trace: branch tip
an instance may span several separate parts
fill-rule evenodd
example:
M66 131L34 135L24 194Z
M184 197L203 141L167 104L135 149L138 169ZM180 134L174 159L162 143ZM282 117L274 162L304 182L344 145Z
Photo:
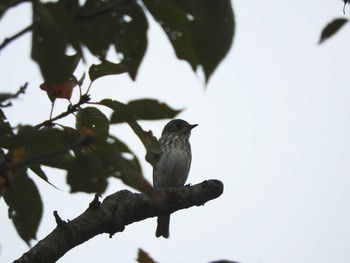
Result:
M67 223L59 217L61 216L59 216L57 211L54 211L53 214L54 215L57 226L60 227L64 225L65 224Z
M89 204L89 209L96 209L100 207L101 203L98 199L102 197L98 194L95 194L93 201Z

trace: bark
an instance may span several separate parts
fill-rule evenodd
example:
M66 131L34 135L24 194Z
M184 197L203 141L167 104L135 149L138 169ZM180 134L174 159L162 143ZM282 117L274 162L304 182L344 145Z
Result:
M112 236L116 233L124 230L125 226L148 218L165 215L176 211L194 206L199 206L203 205L208 201L219 197L223 192L223 185L221 181L215 180L209 180L196 185L177 188L159 189L160 199L157 201L149 199L145 194L133 193L127 190L119 191L105 198L102 203L98 200L98 196L92 201L86 211L76 218L71 221L66 222L61 219L55 210L54 214L57 224L56 228L52 232L14 262L17 263L27 262L46 263L55 262L71 249L85 242L99 234L106 233Z

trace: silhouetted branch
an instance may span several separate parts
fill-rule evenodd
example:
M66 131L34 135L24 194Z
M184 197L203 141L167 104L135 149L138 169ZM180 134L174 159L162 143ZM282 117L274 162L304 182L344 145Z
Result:
M71 249L81 244L99 234L106 233L112 236L116 233L124 231L125 226L148 218L169 214L181 209L203 205L207 202L220 196L223 192L223 185L221 181L215 180L209 180L193 186L186 186L178 188L164 189L159 190L162 202L162 205L151 201L145 194L133 193L127 190L123 190L106 197L101 204L96 197L87 210L79 216L71 221L66 222L60 219L60 223L51 233L13 263L35 262L38 263L48 263L55 262ZM59 215L55 212L56 222Z
M32 30L33 26L34 25L30 25L14 35L10 37L4 39L3 43L0 46L0 51L4 48L11 42L23 35L31 30Z
M24 94L26 89L28 85L28 82L21 86L20 88L17 92L13 94L11 93L0 93L0 107L6 107L11 106L11 102L6 102L8 103L4 104L5 101L16 98L21 94Z
M45 121L35 126L37 128L48 126L52 126L54 121L55 121L62 118L67 116L79 110L80 106L90 101L90 96L87 94L81 96L79 102L73 105L70 105L67 110L67 111L62 113L55 117Z

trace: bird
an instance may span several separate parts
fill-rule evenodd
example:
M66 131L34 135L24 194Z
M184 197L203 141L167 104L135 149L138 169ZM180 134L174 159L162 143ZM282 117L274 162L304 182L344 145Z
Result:
M190 124L186 121L181 119L174 119L167 123L164 128L161 136L159 140L160 146L160 156L153 168L153 184L156 189L184 186L189 174L192 159L191 148L189 141L192 129L199 125L197 124ZM170 215L158 216L157 222L156 237L160 237L169 238L169 233Z

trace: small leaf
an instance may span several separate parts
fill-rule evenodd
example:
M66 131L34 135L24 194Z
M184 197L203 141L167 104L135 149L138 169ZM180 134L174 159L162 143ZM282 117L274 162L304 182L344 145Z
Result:
M140 263L155 263L155 262L144 250L140 249L139 248L137 261Z
M91 81L93 81L101 77L109 75L113 75L120 74L128 72L128 70L126 66L122 63L120 63L116 64L106 60L101 63L102 64L97 65L93 64L89 69L89 76Z
M32 164L30 165L29 166L30 170L34 171L33 172L47 183L57 189L59 189L56 186L49 182L48 178L44 171L42 169L40 165L38 164Z
M88 136L96 136L100 139L104 141L106 141L108 137L109 133L109 121L107 117L99 110L95 107L88 107L78 111L77 117L76 120L76 127L77 129L83 137Z
M3 196L6 203L9 207L9 218L11 218L16 229L21 238L29 245L29 241L36 238L36 234L42 215L42 210L43 210L41 198L37 188L33 181L28 177L26 173L26 169L20 168L21 169L16 169L16 171L10 182L9 187L6 188Z
M0 138L5 138L13 136L14 134L12 130L12 128L10 124L7 120L5 115L3 111L0 108Z
M341 29L348 21L348 19L340 18L336 19L335 19L326 25L326 26L321 33L319 44L323 43L323 42L331 37Z
M54 84L48 84L44 83L40 85L40 88L45 91L46 91L51 101L57 98L63 98L69 100L70 100L72 93L73 89L76 85L76 82L72 80L70 80L62 83Z

